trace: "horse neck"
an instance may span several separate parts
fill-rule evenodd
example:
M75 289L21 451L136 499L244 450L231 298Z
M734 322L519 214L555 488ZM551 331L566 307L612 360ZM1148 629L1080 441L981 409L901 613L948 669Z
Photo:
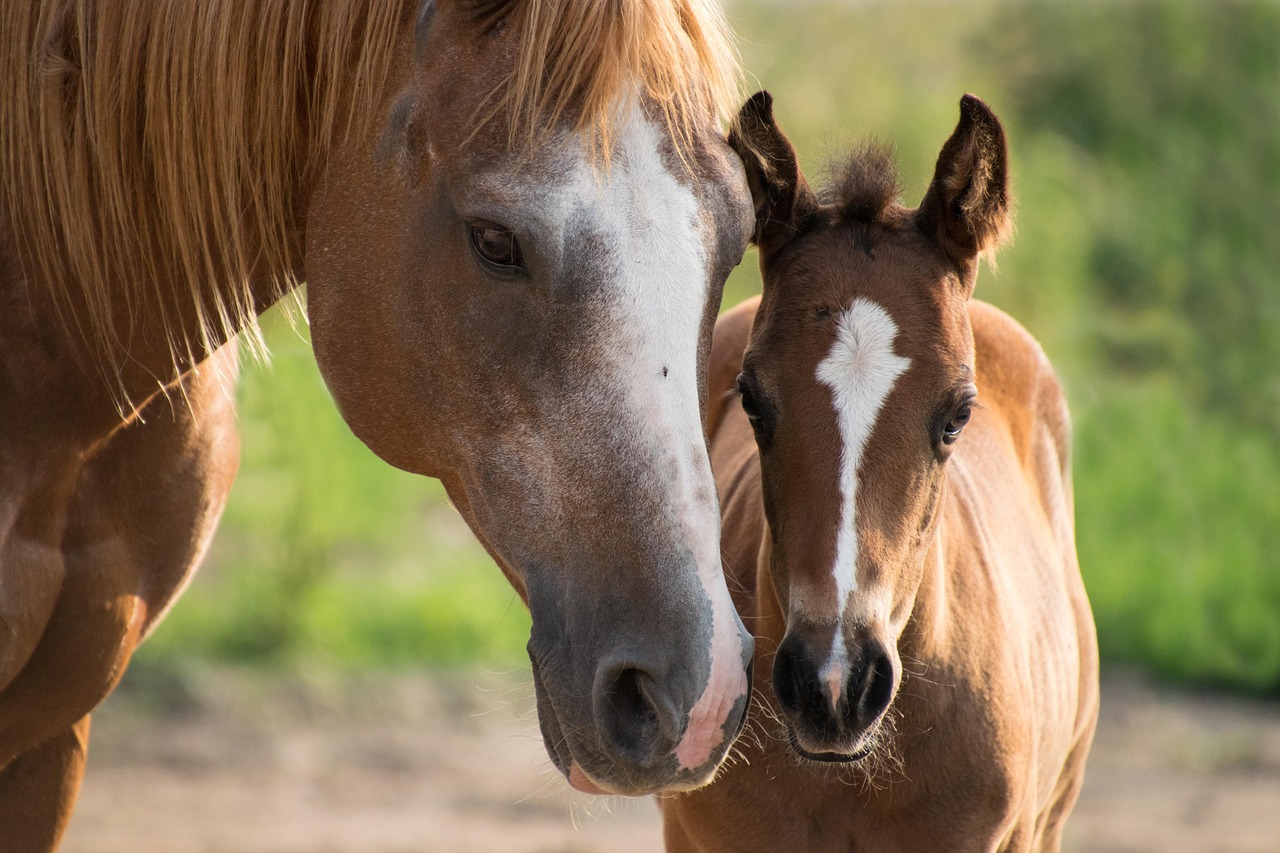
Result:
M775 651L784 639L787 623L786 611L777 595L772 569L772 534L767 522L763 526L763 542L759 554L754 592L754 621L749 626L757 640L755 665L757 673L771 673Z

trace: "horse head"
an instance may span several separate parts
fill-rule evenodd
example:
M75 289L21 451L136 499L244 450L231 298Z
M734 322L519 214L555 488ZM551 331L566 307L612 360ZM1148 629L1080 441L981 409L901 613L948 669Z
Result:
M427 4L375 126L338 146L325 165L307 217L308 308L319 365L348 424L375 453L405 470L436 476L532 612L530 654L542 733L555 765L581 790L634 794L704 785L716 768L745 717L752 643L731 605L721 574L716 496L703 431L704 375L710 335L726 276L742 257L753 220L740 162L718 129L714 91L701 58L719 19L700 19L702 4L648 2L639 17L621 14L635 4L529 3Z
M971 95L962 100L960 122L939 156L934 177L919 208L903 208L887 152L870 148L853 155L824 194L813 193L798 166L795 151L774 120L768 93L759 93L742 108L729 138L744 160L756 210L763 292L737 385L758 446L769 541L763 554L785 630L773 659L773 687L795 751L813 760L851 761L868 755L903 676L899 639L915 601L926 560L939 558L932 548L949 456L978 403L974 379L974 342L967 309L980 254L993 248L1008 226L1007 152L1002 126L987 107Z

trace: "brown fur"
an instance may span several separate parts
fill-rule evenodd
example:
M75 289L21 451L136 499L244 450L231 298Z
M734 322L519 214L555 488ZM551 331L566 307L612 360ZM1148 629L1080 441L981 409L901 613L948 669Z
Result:
M920 210L889 205L872 223L848 221L839 200L880 193L887 180L855 169L857 187L842 186L829 205L781 196L808 193L802 181L777 187L772 205L807 210L804 220L762 225L764 294L726 313L717 324L710 367L712 453L723 514L722 546L729 585L757 639L757 695L734 762L706 789L661 799L668 851L1051 851L1059 849L1064 823L1077 797L1097 715L1097 654L1092 617L1075 558L1067 407L1051 367L1036 341L1008 315L970 298L978 258L1007 232L1008 207L1003 132L985 104L966 96L960 124L939 160L937 173ZM831 623L814 619L814 603L829 599L839 448L830 393L813 373L834 340L830 317L857 298L869 299L887 310L899 329L894 351L912 361L881 409L858 469L858 582L843 611L844 641L853 661L878 642L888 646L895 682L888 710L878 719L806 728L814 708L780 700L779 649L817 631L821 650L830 647ZM971 380L978 388L978 407L953 446L921 447L939 400ZM790 149L763 102L755 100L751 124L769 138L739 145L751 177L756 151ZM771 409L774 418L756 432L730 392L743 381L752 392L752 410ZM867 749L866 757L851 763L819 763L798 755L792 743L829 759ZM868 228L871 253L857 245Z
M898 200L900 190L891 151L886 145L867 144L846 157L835 169L829 190L824 201L831 205L848 221L871 225L886 224L895 212L901 210Z

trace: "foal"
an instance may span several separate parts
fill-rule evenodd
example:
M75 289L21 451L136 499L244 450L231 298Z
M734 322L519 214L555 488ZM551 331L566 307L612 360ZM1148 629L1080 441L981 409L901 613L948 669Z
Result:
M799 171L793 148L774 122L767 92L744 105L730 139L744 160L756 207L764 295L726 313L716 326L710 370L712 458L722 505L722 551L738 608L758 637L755 668L773 679L758 692L738 763L707 788L662 799L667 847L674 851L1001 851L1058 850L1065 820L1078 795L1098 708L1096 639L1074 547L1068 416L1060 386L1039 345L1009 316L971 298L980 255L993 249L1009 226L1006 145L1002 126L982 101L967 95L920 208L903 208L886 154L868 149L852 159L823 198L814 195Z

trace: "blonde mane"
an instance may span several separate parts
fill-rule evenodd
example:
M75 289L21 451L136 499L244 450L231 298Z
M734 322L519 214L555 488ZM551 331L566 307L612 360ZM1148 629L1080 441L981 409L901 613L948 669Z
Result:
M331 142L362 121L384 87L398 36L411 24L416 3L394 0L367 3L216 0L181 2L90 2L86 0L18 0L0 9L0 81L0 209L7 215L28 275L50 294L65 324L109 379L118 371L137 317L156 318L165 330L175 365L188 364L241 331L259 343L256 318L264 294L251 291L250 280L270 280L272 299L295 289L303 266L297 204ZM520 49L515 68L495 92L495 110L505 110L513 135L529 144L573 109L606 158L619 102L637 86L657 103L682 157L702 116L728 117L736 106L740 68L725 19L710 0L470 0L478 22L518 28ZM180 321L200 323L196 338Z
M256 306L250 290L250 276L269 277L275 297L294 289L302 268L298 236L286 232L296 217L297 189L332 140L357 118L352 112L382 86L404 14L403 3L309 3L274 0L202 0L191 2L67 2L25 0L4 3L0 18L0 73L5 92L0 107L0 199L31 275L51 294L64 323L85 347L85 356L111 377L129 340L135 317L157 317L165 329L176 364L191 361L243 329L257 341ZM194 316L201 326L194 341L178 329L179 312Z
M718 5L712 0L527 0L513 3L478 0L475 13L482 23L492 26L500 22L516 30L520 48L514 69L497 87L490 111L481 118L480 126L496 115L507 116L512 144L533 147L545 130L557 126L571 109L577 110L576 129L587 134L594 148L607 162L619 106L633 90L649 97L660 109L665 126L683 159L691 149L697 124L708 116L724 125L737 109L740 92L741 67L732 34Z

